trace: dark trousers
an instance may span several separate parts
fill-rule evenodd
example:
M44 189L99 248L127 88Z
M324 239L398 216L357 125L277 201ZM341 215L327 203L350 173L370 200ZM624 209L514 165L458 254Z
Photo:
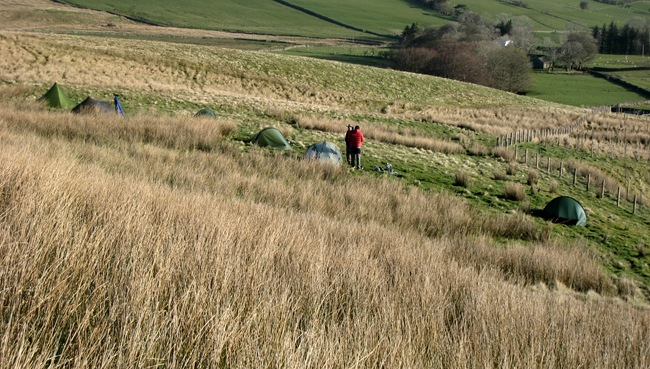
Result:
M353 161L352 148L348 145L346 145L346 158L348 165L353 165Z
M361 148L359 147L352 147L351 150L352 156L352 160L351 164L352 166L356 166L357 169L361 169Z

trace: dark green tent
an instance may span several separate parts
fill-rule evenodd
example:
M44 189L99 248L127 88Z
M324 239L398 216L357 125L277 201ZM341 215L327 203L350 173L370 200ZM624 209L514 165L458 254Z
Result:
M282 134L278 129L271 127L267 127L261 131L252 138L252 141L258 145L263 147L270 146L277 149L289 149L291 148L289 144Z
M206 108L199 110L195 115L195 117L210 117L217 118L217 117L214 111L210 109Z
M84 113L116 113L115 106L111 103L106 101L102 101L96 100L91 97L87 97L84 101L79 104L72 109L72 112L77 114Z
M54 83L48 91L42 96L41 96L40 100L45 101L49 107L55 108L70 109L75 105L70 99L62 88L57 84L59 83Z
M310 146L304 154L304 158L309 159L314 159L322 161L330 162L335 164L339 164L343 161L341 152L336 145L330 142L322 141L314 144Z
M550 201L546 206L543 211L545 218L554 222L563 224L585 226L587 221L586 213L580 203L576 200L570 197L564 196L560 196Z

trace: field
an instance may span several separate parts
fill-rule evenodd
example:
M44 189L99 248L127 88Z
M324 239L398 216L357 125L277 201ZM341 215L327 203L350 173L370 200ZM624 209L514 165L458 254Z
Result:
M539 99L577 106L596 106L615 105L621 102L640 102L646 100L645 98L624 88L609 82L606 80L593 77L587 74L575 73L555 72L551 73L545 72L537 72L533 74L533 87L527 95ZM638 79L634 78L635 84L643 79ZM583 91L591 91L587 95ZM640 76L642 71L638 71Z
M626 56L628 55L600 55L591 61L588 67L596 69L600 72L633 84L634 85L650 91L650 57L646 56L636 55Z
M179 3L174 1L139 1L136 9L128 0L106 2L94 0L74 0L65 2L96 9L106 10L139 18L161 24L232 31L328 37L336 33L349 37L367 37L360 33L354 34L332 24L328 24L319 19L297 11L273 1L252 1L244 7L230 0L221 0L206 7L204 0ZM467 0L463 1L450 1L450 6L464 4L471 10L494 20L506 14L513 16L524 15L531 19L535 30L544 32L571 29L588 29L596 25L608 24L612 21L623 22L635 17L650 17L650 6L649 2L638 2L630 9L593 2L589 2L589 9L583 11L575 1L569 0L554 1L536 0L525 1L529 8L515 6L506 1L490 0ZM410 1L380 0L345 1L341 0L322 1L318 0L294 0L289 2L335 21L381 35L397 35L407 25L415 22L423 26L444 24L449 20ZM254 25L251 19L258 20Z
M66 368L202 367L221 368L541 367L644 368L650 366L650 247L648 195L650 188L650 123L647 118L605 113L438 78L327 60L329 40L229 34L224 32L151 27L109 15L38 0L4 2L0 22L0 308L0 369L45 367ZM360 124L365 135L362 171L301 159L307 146L318 141L331 141L341 147L346 124ZM42 106L39 97L57 81L77 103L89 95L106 101L119 94L127 116L74 114ZM572 227L545 222L538 213L549 200L562 194L575 197L587 208L588 226ZM280 152L250 144L249 138L267 125L279 128L294 149ZM319 59L284 55L311 43ZM192 117L204 106L216 110L218 119ZM392 163L396 175L372 170ZM512 137L517 144L502 145L504 137ZM251 50L229 48L240 42Z

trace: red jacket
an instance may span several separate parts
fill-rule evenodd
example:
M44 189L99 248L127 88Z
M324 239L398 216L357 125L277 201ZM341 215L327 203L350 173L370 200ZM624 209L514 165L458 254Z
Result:
M349 143L350 147L361 147L363 140L364 142L364 137L360 129L356 129L351 132L350 133L347 139L348 143Z

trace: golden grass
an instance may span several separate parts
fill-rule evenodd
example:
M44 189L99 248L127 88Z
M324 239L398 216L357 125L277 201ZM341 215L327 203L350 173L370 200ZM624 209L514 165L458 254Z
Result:
M511 182L506 184L504 190L504 194L505 198L512 200L521 201L523 201L526 197L525 191L521 185L517 183L513 183Z
M351 121L322 118L311 116L300 116L293 119L298 127L330 132L344 133L348 124L355 126L360 125L361 130L366 138L385 143L423 149L448 154L456 154L467 152L460 144L454 142L423 136L411 130L377 123L360 123Z
M245 155L214 132L214 126L180 118L174 131L166 128L170 121L138 117L79 117L43 112L19 113L6 106L0 110L0 234L1 336L2 368L49 366L68 367L285 367L289 368L390 367L576 367L582 365L595 368L648 367L650 350L646 340L650 322L650 311L615 299L560 290L558 286L608 295L617 293L617 288L582 244L562 246L541 233L530 219L520 216L482 217L463 200L403 187L395 181L352 176L335 168L254 150ZM492 237L537 240L521 247L514 241L502 247ZM197 150L194 137L206 136L212 148L208 151ZM622 281L620 293L629 294L634 289ZM153 135L140 133L150 125Z
M507 134L515 130L573 126L583 121L583 111L559 107L472 109L438 107L461 96L473 101L486 95L464 91L440 95L432 102L406 103L400 100L415 93L402 84L373 80L372 91L394 88L393 94L360 96L348 79L321 81L316 62L303 70L295 59L282 58L281 67L272 66L277 56L151 42L13 32L17 29L34 29L33 20L16 18L21 6L59 6L48 1L4 2L0 38L0 79L13 87L0 89L0 317L0 368L265 367L305 368L534 367L646 368L650 363L650 310L628 302L638 293L633 281L622 278L613 281L598 264L598 258L581 243L563 245L551 237L549 229L523 214L490 214L446 193L424 192L393 180L351 175L337 167L291 158L227 139L238 129L238 121L138 115L91 117L49 112L14 97L56 80L85 93L112 92L205 104L222 104L236 110L275 111L298 117L298 126L342 134L347 121L310 117L313 112L357 113L433 121L492 135ZM446 153L465 153L461 145L378 123L362 122L363 132L373 140ZM83 27L48 16L43 24L51 29L103 32L104 17ZM168 28L154 31L120 21L117 28L129 32L179 32ZM373 74L367 69L335 67L335 75ZM490 150L473 142L470 151L484 156ZM280 73L286 62L294 67L289 77ZM88 16L83 12L76 19L83 24Z

